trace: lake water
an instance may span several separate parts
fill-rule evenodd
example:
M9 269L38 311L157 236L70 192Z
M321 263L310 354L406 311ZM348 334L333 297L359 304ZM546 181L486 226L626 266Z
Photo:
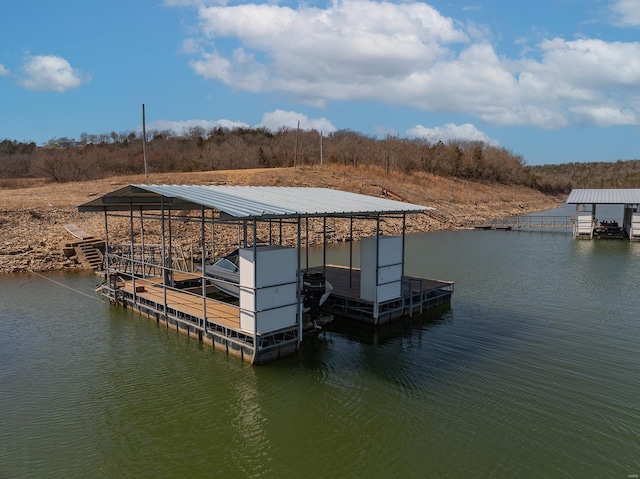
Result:
M378 329L340 320L316 338L307 338L297 355L266 366L253 367L130 312L98 301L92 293L99 280L89 273L0 277L0 478L85 477L374 477L625 478L640 474L640 245L622 241L576 241L566 232L453 231L413 235L407 240L407 273L457 282L451 306ZM329 260L345 259L348 243L330 248Z

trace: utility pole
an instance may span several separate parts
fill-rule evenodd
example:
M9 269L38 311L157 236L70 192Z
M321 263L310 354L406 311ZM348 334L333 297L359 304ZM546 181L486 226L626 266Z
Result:
M297 123L296 140L295 146L294 161L294 166L295 168L297 164L298 148L298 140L300 123L299 119Z
M145 112L145 106L146 105L142 104L142 127L143 143L143 147L144 167L145 175L148 179L149 174L148 173L148 168L146 150L146 135Z

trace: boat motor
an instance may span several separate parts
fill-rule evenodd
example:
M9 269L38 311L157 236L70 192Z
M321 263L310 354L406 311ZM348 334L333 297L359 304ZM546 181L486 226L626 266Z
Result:
M303 296L303 306L309 309L312 321L315 323L320 317L320 301L326 290L325 283L325 275L322 273L312 273L306 272L303 276L303 286L302 290Z

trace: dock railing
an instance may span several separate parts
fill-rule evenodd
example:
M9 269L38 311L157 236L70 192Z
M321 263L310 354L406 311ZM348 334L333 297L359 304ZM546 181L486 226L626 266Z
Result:
M496 229L572 229L574 221L573 216L554 216L550 215L534 216L516 216L485 222L479 222L474 224L475 228Z

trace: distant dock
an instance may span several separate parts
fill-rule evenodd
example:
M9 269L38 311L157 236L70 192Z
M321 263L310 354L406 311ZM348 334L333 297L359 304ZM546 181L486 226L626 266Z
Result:
M633 242L640 242L640 189L573 189L565 202L576 205L576 219L573 230L574 238L579 239L627 239ZM597 220L597 205L622 205L622 223L620 226L616 220Z

